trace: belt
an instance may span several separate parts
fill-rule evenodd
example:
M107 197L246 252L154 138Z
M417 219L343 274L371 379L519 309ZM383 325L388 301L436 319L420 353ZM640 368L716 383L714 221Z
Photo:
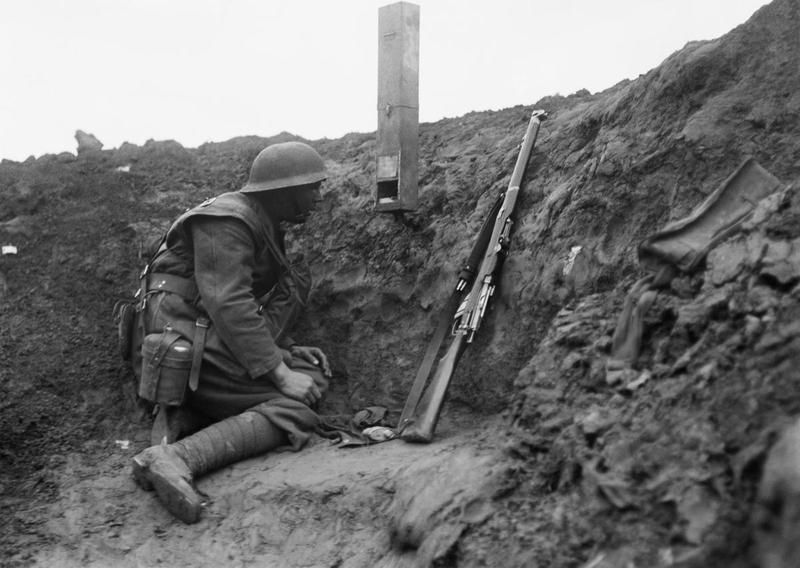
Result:
M197 297L199 292L194 279L181 277L166 273L150 273L147 289L148 293L163 291L178 295L190 301L194 301Z

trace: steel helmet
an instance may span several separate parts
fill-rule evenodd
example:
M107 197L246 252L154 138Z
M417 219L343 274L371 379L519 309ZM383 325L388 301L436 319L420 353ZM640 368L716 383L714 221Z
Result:
M293 141L271 145L263 149L254 160L250 172L248 181L240 191L247 193L265 191L320 182L326 179L325 167L322 157L310 146L301 142Z

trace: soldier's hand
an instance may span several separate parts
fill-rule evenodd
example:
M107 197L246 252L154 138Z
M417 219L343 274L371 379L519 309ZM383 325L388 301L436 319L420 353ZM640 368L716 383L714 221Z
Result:
M331 377L332 375L331 369L327 357L321 349L317 347L294 345L291 349L291 354L296 357L300 358L322 369L323 373L326 377Z
M276 368L269 373L272 380L278 390L287 397L297 400L311 406L315 405L321 399L321 392L310 376L293 370L281 362Z

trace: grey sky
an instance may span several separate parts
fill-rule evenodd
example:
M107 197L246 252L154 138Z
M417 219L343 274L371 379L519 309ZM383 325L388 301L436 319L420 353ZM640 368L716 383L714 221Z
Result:
M148 139L173 139L189 147L242 135L271 135L285 130L311 139L339 137L348 132L373 132L376 126L378 8L392 1L365 0L0 0L0 158L23 160L30 155L75 150L74 130L92 132L110 149L126 141L141 145ZM585 88L595 92L650 70L689 41L715 38L747 20L764 0L572 0L554 2L515 0L419 0L421 15L420 60L420 118L424 123L476 111L533 103L544 95L567 94Z

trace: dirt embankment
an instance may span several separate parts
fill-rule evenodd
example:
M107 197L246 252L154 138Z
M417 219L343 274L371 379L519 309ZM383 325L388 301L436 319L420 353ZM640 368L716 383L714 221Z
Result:
M312 142L326 158L330 174L322 209L292 240L291 254L311 261L317 286L298 335L330 352L336 377L326 413L347 413L372 403L400 409L441 306L495 196L505 188L531 108L549 110L522 189L510 256L485 326L460 363L438 442L426 448L393 443L353 451L318 444L299 454L252 459L200 481L213 501L199 526L181 526L131 483L127 470L130 457L147 443L148 422L127 372L117 359L110 313L115 300L132 292L142 252L185 207L241 186L252 158L265 144L294 137L242 138L189 150L171 141L0 163L0 244L15 244L19 254L0 256L0 488L3 506L2 554L5 565L125 566L162 564L327 566L482 565L532 566L750 566L748 519L764 454L781 424L800 412L798 305L800 200L792 187L765 220L732 237L712 253L701 270L675 280L646 313L643 350L628 380L610 384L603 368L624 296L639 274L635 246L657 228L690 212L749 155L788 186L800 179L800 9L793 0L777 0L721 39L689 44L646 75L594 95L584 92L496 112L480 112L421 126L420 208L400 216L373 213L374 134L359 134ZM573 247L581 247L572 270L563 269Z

